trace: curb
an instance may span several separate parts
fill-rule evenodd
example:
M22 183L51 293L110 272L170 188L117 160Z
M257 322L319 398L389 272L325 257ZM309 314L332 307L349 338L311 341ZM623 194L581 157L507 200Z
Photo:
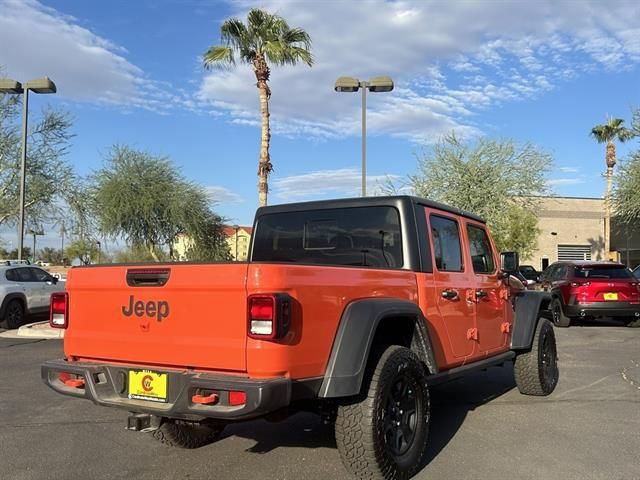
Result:
M0 337L5 338L25 338L48 339L57 339L64 338L64 330L51 328L47 320L42 322L37 322L22 326L15 330L10 330L0 333Z

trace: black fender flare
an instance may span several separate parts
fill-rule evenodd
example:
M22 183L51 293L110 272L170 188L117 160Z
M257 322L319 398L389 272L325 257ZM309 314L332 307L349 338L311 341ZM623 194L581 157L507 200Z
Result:
M401 317L413 319L415 325L410 347L428 367L430 375L438 372L425 318L419 306L407 300L388 298L356 300L348 304L342 314L323 381L318 394L320 398L333 398L357 395L360 391L373 341L378 325L386 318Z
M4 318L5 311L8 304L13 300L17 299L21 301L23 305L26 314L27 305L26 298L24 294L16 292L8 293L4 298L0 307L0 319Z
M552 299L552 294L548 292L536 291L523 291L514 297L514 321L511 339L511 350L529 350L531 347L536 327L542 311L545 311Z

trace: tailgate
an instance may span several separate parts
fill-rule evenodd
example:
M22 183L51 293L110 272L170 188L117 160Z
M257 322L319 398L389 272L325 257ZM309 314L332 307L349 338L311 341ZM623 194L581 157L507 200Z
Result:
M69 295L69 325L65 335L65 356L83 359L106 360L145 365L222 370L238 372L246 372L246 284L247 264L229 263L225 264L179 264L136 266L108 266L75 268L70 271L66 289Z

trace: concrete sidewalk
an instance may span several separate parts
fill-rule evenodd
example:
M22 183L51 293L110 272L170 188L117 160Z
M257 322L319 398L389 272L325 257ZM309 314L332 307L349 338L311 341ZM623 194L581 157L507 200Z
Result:
M21 326L17 329L4 331L0 333L0 337L5 338L23 338L46 339L64 338L64 329L50 328L48 321L40 321Z

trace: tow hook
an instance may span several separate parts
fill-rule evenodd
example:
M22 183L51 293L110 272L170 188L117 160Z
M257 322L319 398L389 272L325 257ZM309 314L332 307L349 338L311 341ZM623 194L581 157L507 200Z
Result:
M128 418L127 425L126 429L131 431L148 432L157 430L160 426L162 418L158 416L147 414L131 414Z

